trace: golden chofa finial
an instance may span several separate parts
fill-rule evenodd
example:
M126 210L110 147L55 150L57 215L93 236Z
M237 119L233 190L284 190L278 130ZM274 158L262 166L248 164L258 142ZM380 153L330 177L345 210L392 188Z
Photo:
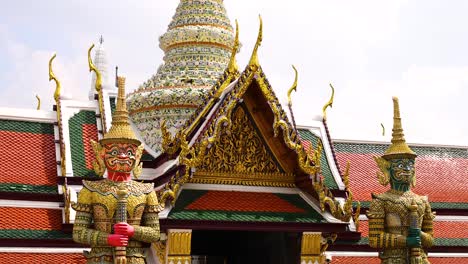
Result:
M293 64L292 67L295 72L295 77L294 82L290 89L288 90L287 95L288 101L288 105L292 107L292 103L291 96L292 91L296 91L298 78L298 74L297 70Z
M258 67L259 65L258 55L257 53L258 49L261 44L263 36L263 25L261 16L259 14L259 20L260 22L258 35L257 40L255 45L249 62L249 66L252 67Z
M54 94L54 100L57 102L59 99L61 91L61 85L59 81L57 79L53 71L52 67L52 63L55 58L56 58L56 54L54 54L49 61L49 81L54 80L56 84L56 88Z
M293 124L295 131L296 129L296 125L294 115L293 113L291 95L292 91L296 91L298 78L298 72L294 65L292 65L292 67L295 72L295 77L294 82L290 89L288 90L287 94L288 102L288 106Z
M90 73L92 70L96 75L95 89L99 92L101 90L102 86L102 80L100 72L98 70L93 63L92 59L91 58L91 51L94 47L96 45L92 44L88 51L88 64Z
M40 97L36 94L36 96L35 96L37 100L37 110L40 110L41 106L41 101Z
M414 158L417 156L415 152L411 150L409 146L407 145L405 140L401 121L399 105L399 101L397 97L393 97L394 117L393 116L394 122L392 132L392 138L390 147L387 149L382 157L387 160L395 158Z
M235 21L236 26L236 30L234 43L230 59L228 66L228 70L229 74L234 74L238 72L238 66L236 60L236 53L238 52L239 46L239 28L237 18Z
M334 95L335 91L333 86L330 82L329 86L331 87L332 93L330 98L328 102L324 105L322 110L323 114L323 119L325 122L327 118L326 114L326 110L328 107L332 108L332 106L334 99Z
M381 123L382 131L382 136L385 136L385 127L383 123Z

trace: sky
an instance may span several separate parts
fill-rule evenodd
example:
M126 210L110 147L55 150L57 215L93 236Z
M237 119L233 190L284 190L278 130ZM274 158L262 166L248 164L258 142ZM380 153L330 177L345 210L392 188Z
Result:
M331 93L329 82L336 88L333 108L327 110L328 124L333 139L390 141L393 118L392 96L399 96L403 126L407 141L413 143L468 146L468 28L468 1L402 0L383 1L379 0L291 0L287 1L267 0L224 0L230 21L238 20L242 47L237 57L241 70L247 64L258 33L258 14L263 17L263 41L259 53L259 60L274 90L286 109L286 93L294 79L293 64L299 71L298 91L292 95L294 113L297 124L306 125L321 112ZM54 71L62 84L63 93L73 98L87 100L91 79L87 64L87 50L102 34L112 76L115 65L119 65L119 74L127 77L127 92L134 90L154 73L162 61L163 53L159 48L158 37L166 31L179 1L140 0L136 1L112 0L89 1L75 0L66 1L52 0L33 1L18 0L2 3L0 15L0 107L36 108L35 94L40 96L43 110L52 110L54 84L48 81L48 61L55 51ZM386 135L382 135L381 122L386 127Z

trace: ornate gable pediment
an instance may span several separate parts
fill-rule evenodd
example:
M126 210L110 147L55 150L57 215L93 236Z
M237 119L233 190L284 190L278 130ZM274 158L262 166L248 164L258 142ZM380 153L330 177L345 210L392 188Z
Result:
M208 150L203 160L190 181L196 183L231 184L261 186L294 186L294 178L292 174L286 174L279 164L261 136L253 121L247 112L242 106L238 106L234 110L231 116L231 124L230 129L220 134L215 142Z

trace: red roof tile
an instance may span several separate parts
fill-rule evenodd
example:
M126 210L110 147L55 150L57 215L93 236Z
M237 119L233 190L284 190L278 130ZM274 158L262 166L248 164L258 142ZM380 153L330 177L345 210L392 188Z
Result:
M468 159L458 158L442 158L427 156L419 156L416 160L416 173L417 183L413 191L420 195L428 195L431 202L464 202L468 201L468 192L465 191L468 189L468 169ZM342 169L345 168L345 163L349 160L351 164L350 169L350 187L356 200L367 201L371 201L371 192L378 193L385 192L389 187L384 187L379 184L376 175L378 168L373 158L374 154L363 154L343 152L338 152L337 159ZM437 189L433 186L437 183Z
M299 213L305 212L304 209L297 207L290 203L271 193L238 192L230 191L209 191L186 207L184 209L195 210L232 211L243 212L276 212Z
M4 207L0 207L0 227L3 229L21 229L44 230L60 230L62 227L62 211L53 209L27 208Z
M85 158L86 168L92 170L93 168L93 162L95 159L93 150L90 141L91 140L97 141L98 139L98 135L97 126L94 124L83 124L82 126L83 130L83 134L84 152Z
M85 264L86 260L82 254L72 254L70 253L58 254L49 253L51 254L31 253L0 253L0 263L10 264L15 263L39 263L50 264L54 263L54 264L58 263L63 264Z
M434 237L445 238L468 238L468 222L456 221L434 221L433 225L434 231Z
M15 183L41 185L55 185L57 173L56 168L56 158L54 138L54 134L43 134L7 131L0 131L0 161L2 165L2 171L0 174L0 183Z
M357 257L339 256L333 256L332 258L332 262L333 264L337 263L350 264L364 264L362 263L369 264L380 264L380 259L379 261L378 257Z

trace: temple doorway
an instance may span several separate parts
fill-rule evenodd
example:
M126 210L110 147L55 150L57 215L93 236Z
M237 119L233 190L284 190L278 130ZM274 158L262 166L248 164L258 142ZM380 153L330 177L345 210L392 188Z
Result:
M291 264L300 262L301 238L301 233L287 232L262 232L240 231L213 231L193 230L191 246L192 264Z

